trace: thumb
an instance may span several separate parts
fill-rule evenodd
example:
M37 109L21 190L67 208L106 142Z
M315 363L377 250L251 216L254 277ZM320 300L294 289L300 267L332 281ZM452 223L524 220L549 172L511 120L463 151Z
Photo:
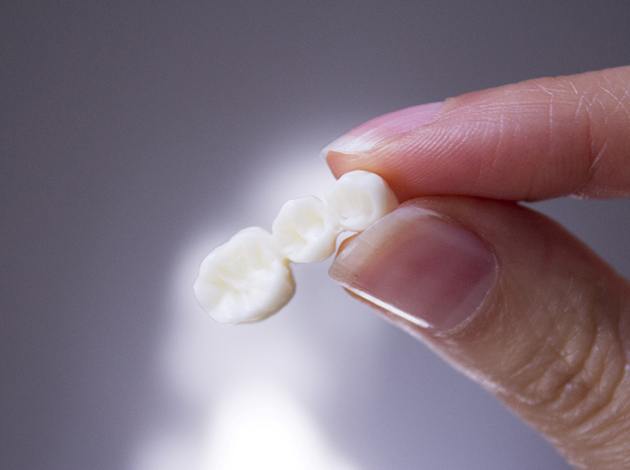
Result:
M589 468L621 468L630 463L630 444L627 438L630 426L630 381L627 374L630 345L630 289L628 284L587 248L550 219L514 203L459 197L436 197L411 200L345 244L331 268L330 275L354 294L372 304L388 319L424 341L441 356L493 393L524 419L543 432L573 465Z

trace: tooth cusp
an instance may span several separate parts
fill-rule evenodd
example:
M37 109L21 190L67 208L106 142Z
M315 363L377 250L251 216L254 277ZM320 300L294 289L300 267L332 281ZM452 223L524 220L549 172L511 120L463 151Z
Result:
M323 201L313 196L308 196L287 201L282 207L272 226L272 233L283 254L292 262L301 263L322 261L334 253L336 238L339 232L337 221L330 210Z
M352 231L361 231L397 207L398 202L396 197L383 178L373 173L361 170L357 170L344 174L334 184L326 199L329 206L338 219L340 224L344 229Z
M275 242L270 233L259 227L250 227L239 232L225 243L212 251L202 262L199 274L194 284L194 291L200 305L217 321L223 323L237 323L257 321L263 319L279 310L290 300L294 292L294 282L292 273L287 261L278 250Z

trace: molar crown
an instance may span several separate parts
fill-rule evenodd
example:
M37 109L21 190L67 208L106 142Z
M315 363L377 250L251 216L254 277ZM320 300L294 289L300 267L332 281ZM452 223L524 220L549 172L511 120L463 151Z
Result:
M223 323L240 323L261 320L281 309L292 297L295 289L293 275L287 260L281 255L270 233L259 227L250 227L240 231L222 245L214 249L201 263L199 274L193 286L196 297L200 305L217 321Z

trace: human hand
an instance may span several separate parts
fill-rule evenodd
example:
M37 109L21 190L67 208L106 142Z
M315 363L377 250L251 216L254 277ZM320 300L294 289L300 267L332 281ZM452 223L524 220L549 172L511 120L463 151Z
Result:
M517 203L568 195L598 197L630 197L630 66L564 77L544 78L467 94L438 103L405 109L368 121L329 145L323 152L335 176L360 168L383 175L405 204L344 244L330 271L331 276L358 297L377 307L385 317L419 338L458 369L489 390L526 421L541 431L575 467L613 469L630 468L630 284L585 246L553 221Z

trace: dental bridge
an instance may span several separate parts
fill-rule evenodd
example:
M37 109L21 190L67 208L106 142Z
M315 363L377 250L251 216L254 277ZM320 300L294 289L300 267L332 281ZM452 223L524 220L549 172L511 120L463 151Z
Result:
M331 188L322 199L312 196L290 200L283 205L273 223L271 233L259 227L251 227L241 230L226 242L213 250L201 263L199 274L193 286L195 295L200 305L215 320L222 323L243 323L261 320L277 312L289 302L296 290L291 264L323 261L334 253L338 236L343 232L360 232L398 206L397 198L383 178L371 172L357 170L345 174L333 183Z

